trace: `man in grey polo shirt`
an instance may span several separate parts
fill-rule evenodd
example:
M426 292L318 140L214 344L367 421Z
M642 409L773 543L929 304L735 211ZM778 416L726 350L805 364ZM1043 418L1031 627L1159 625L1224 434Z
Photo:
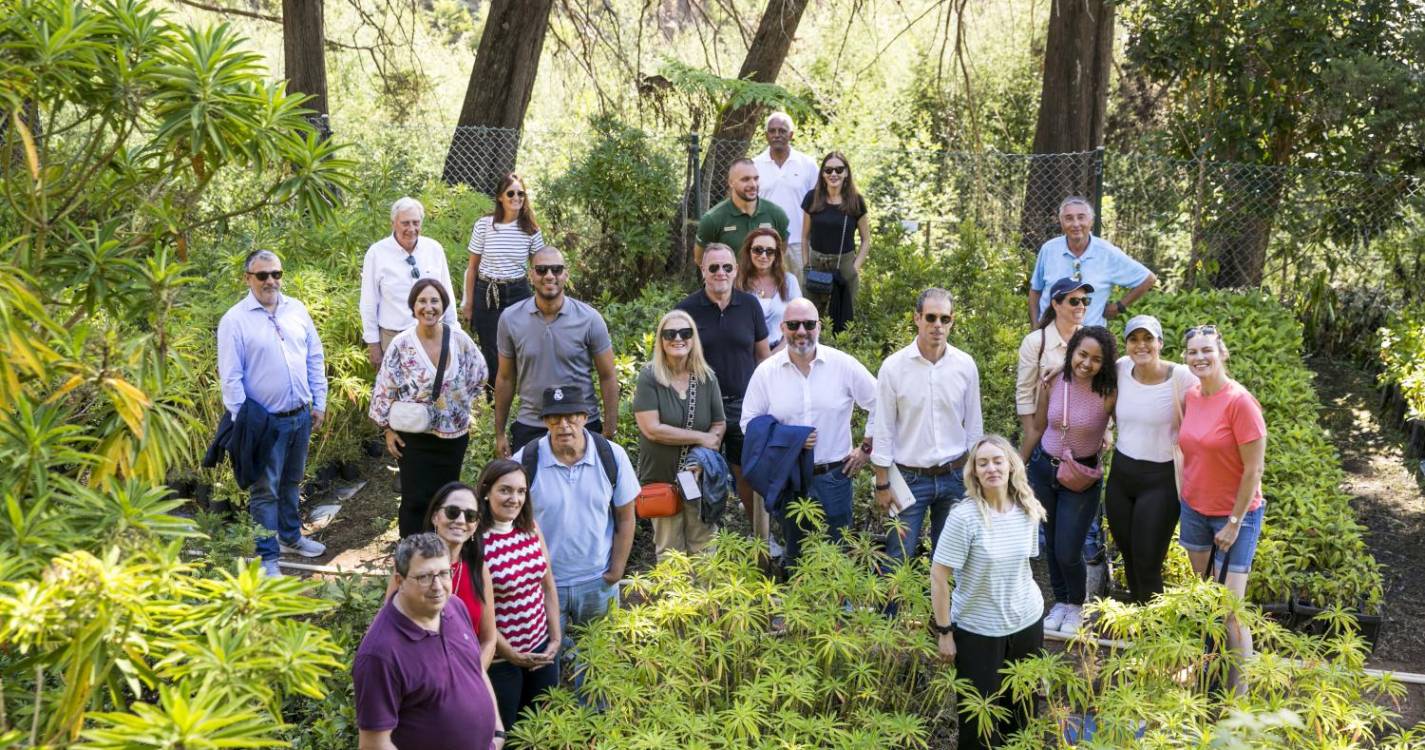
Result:
M598 405L590 399L587 428L613 440L617 423L619 391L611 339L605 322L593 307L563 294L568 272L561 252L547 246L533 256L529 272L535 295L504 310L497 326L498 367L495 384L495 443L497 456L506 457L525 444L548 433L538 413L545 389L572 383L589 383L589 374L597 370L600 394L608 421L601 421ZM504 428L517 387L520 398L520 410L507 435Z

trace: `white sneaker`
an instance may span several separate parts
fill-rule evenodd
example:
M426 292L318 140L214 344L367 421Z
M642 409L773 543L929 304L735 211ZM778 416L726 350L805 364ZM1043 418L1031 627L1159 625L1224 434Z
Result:
M1048 631L1058 631L1065 617L1069 605L1063 603L1055 602L1043 621L1043 630Z
M279 567L277 560L264 560L261 564L261 572L264 577L275 578L280 578L284 576Z
M1061 632L1072 635L1077 634L1082 627L1083 623L1082 605L1065 605L1065 613L1059 628Z
M318 557L325 553L326 549L325 545L305 536L301 536L296 544L290 545L279 541L279 548L282 553L287 554L294 554L309 558L313 558Z

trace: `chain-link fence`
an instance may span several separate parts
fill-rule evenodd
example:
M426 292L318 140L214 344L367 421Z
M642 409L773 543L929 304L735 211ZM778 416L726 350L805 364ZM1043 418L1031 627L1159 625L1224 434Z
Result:
M1154 269L1165 286L1263 287L1286 294L1318 269L1349 267L1366 274L1379 259L1374 245L1383 237L1403 231L1408 216L1425 216L1425 181L1412 176L1187 160L1105 151L1039 155L961 152L919 148L874 147L843 150L879 230L917 227L929 243L932 230L943 236L964 221L972 221L993 241L1023 248L1027 260L1040 244L1058 234L1057 208L1067 195L1083 195L1097 208L1095 231ZM596 133L522 133L512 129L461 127L453 135L411 137L411 157L426 175L438 169L442 178L490 193L503 172L516 169L538 187L568 170ZM763 143L706 138L696 134L646 134L647 147L682 164L682 188L667 209L674 256L686 258L695 239L692 229L701 213L727 196L726 173L732 162L765 149ZM818 158L833 145L796 143L797 148Z

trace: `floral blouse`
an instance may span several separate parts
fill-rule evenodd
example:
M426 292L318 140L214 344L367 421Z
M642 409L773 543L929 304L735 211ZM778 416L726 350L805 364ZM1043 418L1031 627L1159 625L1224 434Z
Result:
M435 401L435 416L431 432L442 438L457 438L470 430L472 410L482 396L488 372L486 363L477 345L464 331L453 327L451 331L449 356L439 399ZM430 403L436 366L417 337L413 327L397 335L391 342L373 387L369 417L383 428L389 426L389 414L393 403L404 400Z

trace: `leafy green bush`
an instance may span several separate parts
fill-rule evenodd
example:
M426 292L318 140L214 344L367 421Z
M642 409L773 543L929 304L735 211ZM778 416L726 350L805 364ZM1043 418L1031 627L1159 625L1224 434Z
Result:
M1398 388L1406 404L1408 419L1425 419L1425 308L1417 306L1403 310L1392 316L1387 325L1379 330L1379 358L1383 368L1379 378L1382 385L1393 385Z

